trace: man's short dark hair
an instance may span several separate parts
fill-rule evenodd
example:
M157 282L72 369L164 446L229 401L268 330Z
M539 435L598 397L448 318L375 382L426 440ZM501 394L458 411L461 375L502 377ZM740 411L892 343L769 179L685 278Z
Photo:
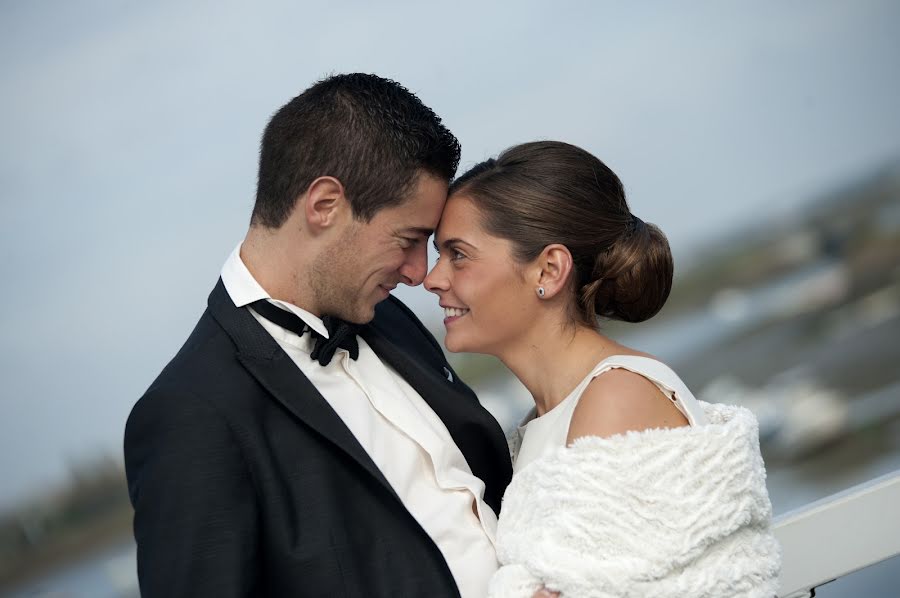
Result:
M416 182L420 170L449 181L454 175L460 158L460 146L454 135L442 124L441 119L412 93L396 82L369 74L354 73L331 76L318 82L278 110L268 123L261 142L257 195L251 223L273 228L280 227L289 216L297 200L319 176L332 176L342 182L355 218L368 222L381 209L402 203Z

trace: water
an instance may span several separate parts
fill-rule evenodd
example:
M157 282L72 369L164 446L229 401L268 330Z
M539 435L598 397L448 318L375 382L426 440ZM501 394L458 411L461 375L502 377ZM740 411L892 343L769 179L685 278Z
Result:
M716 347L765 321L814 309L819 306L816 302L835 300L847 290L847 272L841 262L824 258L780 278L746 291L724 290L713 296L709 306L695 309L657 325L650 325L636 333L628 335L624 342L668 361L681 363ZM815 292L815 300L809 298Z

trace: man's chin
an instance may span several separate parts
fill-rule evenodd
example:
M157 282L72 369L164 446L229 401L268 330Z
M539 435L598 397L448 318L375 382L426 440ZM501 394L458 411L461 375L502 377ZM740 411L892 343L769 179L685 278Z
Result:
M364 305L359 304L352 308L352 313L345 313L340 317L345 321L359 325L367 324L374 319L377 305L386 300L391 294L379 285L378 292L372 295L370 302Z
M363 325L369 323L374 319L375 311L375 305L365 307L361 307L353 312L355 313L346 315L343 319L348 322L359 325Z

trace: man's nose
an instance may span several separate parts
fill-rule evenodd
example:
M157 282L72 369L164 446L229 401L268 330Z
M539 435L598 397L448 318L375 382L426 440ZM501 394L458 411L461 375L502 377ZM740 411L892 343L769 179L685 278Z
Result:
M400 270L400 274L406 279L404 283L410 286L416 286L422 283L427 271L427 248L424 243L417 247L414 252L409 253Z

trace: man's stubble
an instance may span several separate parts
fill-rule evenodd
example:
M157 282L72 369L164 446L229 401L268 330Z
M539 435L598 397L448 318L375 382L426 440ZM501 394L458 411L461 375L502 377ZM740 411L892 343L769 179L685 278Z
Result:
M365 264L360 262L359 249L356 242L358 227L353 226L317 256L310 269L309 287L313 292L321 317L328 315L337 317L350 322L361 324L370 321L374 315L372 306L368 303L367 298L362 296L364 283L368 273L364 270Z

